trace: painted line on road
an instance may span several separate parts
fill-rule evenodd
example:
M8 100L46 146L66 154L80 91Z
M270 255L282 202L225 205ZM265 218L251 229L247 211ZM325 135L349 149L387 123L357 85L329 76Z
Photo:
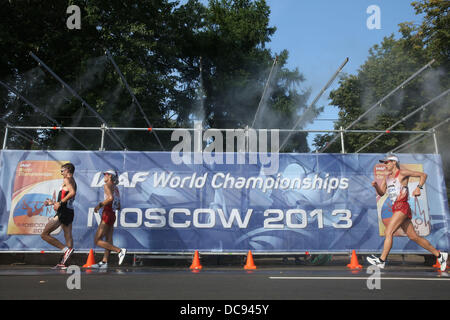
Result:
M269 279L274 280L365 280L377 278L381 280L398 280L419 281L439 281L450 280L450 278L422 278L400 277L346 277L279 277L271 276L273 277L269 277Z

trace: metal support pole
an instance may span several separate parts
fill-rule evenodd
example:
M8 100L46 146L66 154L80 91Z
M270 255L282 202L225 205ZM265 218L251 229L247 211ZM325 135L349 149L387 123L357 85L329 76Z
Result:
M329 88L336 78L341 71L348 62L349 58L347 57L344 61L339 67L338 69L329 80L312 102L305 110L303 114L296 122L292 128L293 129L297 128L303 120L305 115L312 111L313 108L317 102L326 90ZM281 145L278 151L281 151L284 146L288 141L291 135L291 133L290 132Z
M65 131L67 135L71 137L88 151L88 147L86 146L70 132L65 130L64 129L60 123L50 116L42 109L38 107L21 94L16 90L5 83L1 82L0 80L0 84L8 90L12 92L21 99L27 104L32 107L34 111L40 113L51 122L55 125L52 129L56 126Z
M2 149L7 149L7 145L6 147L7 142L8 132L8 127L10 126L6 125L5 128L5 133L3 143Z
M120 68L118 67L109 51L110 50L105 50L105 52L107 56L113 65L116 71L119 75L132 98L133 103L137 105L140 112L147 124L149 128L152 128L153 126L150 122L145 113L142 107L128 84L125 77L120 70ZM151 133L156 137L157 141L162 149L165 151L165 149L163 145L155 131L151 130Z
M442 93L423 105L407 115L386 129L386 133L390 132L390 130L402 122L406 120L418 112L424 109L437 100L446 95L450 93L450 89L447 89L446 91ZM379 138L385 134L381 133L365 145L356 151L356 153L358 153L371 144Z
M98 150L102 151L105 151L104 146L105 129L105 124L102 124L101 127L101 142L100 149Z
M278 56L275 57L275 58L271 69L267 80L259 103L251 126L253 128L257 119L257 117L259 114L260 109L266 95L267 90L272 76L272 73L278 61Z
M103 123L107 123L85 100L79 96L77 92L74 90L56 74L41 60L34 53L30 52L31 57L38 62L39 66L41 66L45 68L52 76L62 84L64 88L68 90L71 94L81 102L83 106L85 106ZM116 144L120 148L124 149L127 147L115 133L114 131L111 131L111 137L112 139Z
M434 142L435 150L435 154L439 154L438 145L436 133L436 130L434 129L432 129L432 133Z
M341 125L340 130L341 146L341 153L345 154L344 141L343 127Z
M397 91L402 88L409 82L418 75L433 64L435 61L434 59L420 69L399 85L393 90L373 105L366 111L355 120L348 126L347 125L346 130L350 129L353 125L360 121L361 119L375 108L378 106L382 106L380 105L393 94ZM323 152L337 139L337 135L334 135L334 136L330 142L324 147L319 152Z
M405 146L417 140L426 134L424 133L423 133L407 141L399 146L398 146L390 151L388 152L391 153L395 152L400 149L401 149ZM432 133L433 131L434 130L447 123L450 122L450 117L449 117L428 130L428 132L426 132L428 134Z

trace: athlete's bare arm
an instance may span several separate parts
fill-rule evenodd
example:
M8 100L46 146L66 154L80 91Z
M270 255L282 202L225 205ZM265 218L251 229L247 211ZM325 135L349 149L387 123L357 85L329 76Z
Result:
M400 172L401 180L403 185L407 185L410 177L416 177L420 178L419 184L418 185L415 189L412 194L414 196L420 196L422 190L418 187L420 186L422 187L425 183L427 178L427 174L426 173L414 171L406 169L401 169Z
M94 210L96 213L102 207L103 207L112 203L114 199L113 192L113 185L109 183L106 183L104 186L104 191L106 198L95 207Z
M385 178L381 184L381 186L375 181L372 182L372 185L375 189L377 193L380 197L384 196L384 195L386 192L387 187Z

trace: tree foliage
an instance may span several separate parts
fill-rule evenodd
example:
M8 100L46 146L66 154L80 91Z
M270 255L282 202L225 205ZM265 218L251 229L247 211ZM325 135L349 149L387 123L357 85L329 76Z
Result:
M425 65L434 59L434 63L427 69L369 113L349 129L368 129L385 130L403 118L408 117L391 130L427 130L447 119L450 115L450 95L448 94L431 104L426 109L409 116L416 110L450 88L450 2L442 0L423 0L411 3L417 14L423 14L423 20L418 26L408 21L399 25L401 36L398 40L392 35L370 49L368 58L355 75L345 75L340 79L338 88L330 93L331 104L339 107L339 119L335 124L336 130L341 126L345 129L362 114ZM414 137L406 134L384 134L383 136L365 148L361 152L385 153ZM450 156L448 152L448 137L450 132L448 124L439 127L437 136L447 178L450 179ZM344 135L346 152L355 152L375 138L377 134L349 134ZM418 144L408 146L400 152L434 153L433 138L430 136ZM332 135L323 135L315 139L315 146L321 150L331 139ZM340 144L335 142L327 147L326 152L340 152Z
M2 2L0 13L0 35L2 46L0 61L0 79L14 88L64 126L100 127L101 121L29 55L34 53L77 92L112 127L149 127L105 53L108 49L153 127L191 127L194 120L203 120L206 127L223 128L241 128L252 125L274 59L278 56L278 62L264 104L264 111L254 127L264 128L289 128L304 110L309 93L300 87L304 79L298 70L287 70L288 51L273 53L265 47L277 30L269 25L270 9L264 0L211 0L207 6L196 0L190 0L183 4L167 0L106 0L90 1L86 0L56 1L11 0ZM3 102L0 113L2 119L15 125L52 126L47 119L6 89L0 86L0 93ZM161 150L154 136L141 132L117 132L129 150ZM78 149L82 147L63 134L49 130L31 132L34 138L50 148L61 149ZM73 3L81 8L81 30L70 30L66 27L67 7ZM98 148L100 135L98 131L72 132L91 149ZM308 151L305 134L301 134L287 150ZM11 133L9 146L15 148L30 148L23 140ZM158 132L166 150L170 148L170 133ZM119 148L108 138L105 147L110 150ZM321 110L314 109L315 115Z

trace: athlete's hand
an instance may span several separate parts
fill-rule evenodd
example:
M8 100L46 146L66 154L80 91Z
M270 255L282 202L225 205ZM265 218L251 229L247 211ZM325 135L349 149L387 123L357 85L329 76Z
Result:
M58 210L60 207L60 202L57 202L53 203L53 208L55 211L59 211Z
M416 187L412 194L414 197L417 197L421 195L421 192L420 188Z
M375 181L374 181L371 183L374 188L377 188L378 187L378 183Z
M51 199L46 199L44 202L44 206L48 206L53 205L53 203Z
M98 204L94 209L94 212L97 213L99 211L100 207Z

